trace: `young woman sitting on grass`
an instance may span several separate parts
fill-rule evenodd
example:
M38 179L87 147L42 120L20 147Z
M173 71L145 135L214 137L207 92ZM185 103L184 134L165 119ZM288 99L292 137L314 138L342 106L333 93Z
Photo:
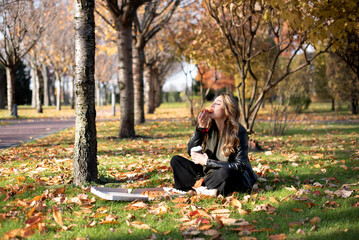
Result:
M250 192L257 179L256 175L253 171L248 156L248 142L246 129L239 123L239 109L237 100L231 95L222 92L214 101L211 106L211 110L201 111L198 116L198 124L188 144L187 149L188 153L193 161L177 155L171 159L171 165L174 174L175 188L184 191L191 190L197 180L203 179L202 185L210 189L217 189L219 194L228 195L234 192ZM204 149L203 153L191 151L192 147L200 146Z

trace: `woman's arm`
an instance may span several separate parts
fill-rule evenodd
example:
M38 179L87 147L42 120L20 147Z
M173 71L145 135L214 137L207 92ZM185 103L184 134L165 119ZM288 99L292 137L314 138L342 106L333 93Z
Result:
M242 173L245 169L248 161L248 144L247 133L244 127L241 127L238 135L240 142L240 146L239 144L238 150L234 159L234 161L230 162L224 162L208 159L207 164L206 166L210 168L223 168L223 167L242 171Z
M189 141L187 145L187 151L190 156L191 154L190 155L191 148L192 148L196 146L202 146L203 139L205 135L208 130L197 127L194 132L194 133Z

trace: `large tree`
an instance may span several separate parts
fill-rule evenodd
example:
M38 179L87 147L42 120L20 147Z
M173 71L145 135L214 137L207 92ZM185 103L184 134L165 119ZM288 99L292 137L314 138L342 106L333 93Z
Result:
M289 75L298 71L309 65L318 55L327 50L330 44L325 44L323 51L317 51L316 54L309 54L310 50L310 45L308 40L318 28L322 27L316 22L316 18L311 14L309 4L302 6L302 2L296 1L290 2L282 0L274 1L251 0L247 1L209 0L204 0L209 13L216 22L222 33L226 38L236 63L240 81L237 87L241 117L241 121L248 131L252 132L257 114L261 106L268 91L282 81ZM266 59L267 71L263 73L254 67L262 59ZM293 59L301 54L305 59L304 63L298 66L293 66ZM285 64L284 72L278 70ZM252 88L248 92L248 87Z
M135 21L135 39L133 53L133 61L134 83L135 112L135 123L139 124L145 122L144 107L144 86L143 81L144 71L145 55L144 51L145 47L149 40L155 36L165 25L171 18L173 13L179 4L181 0L156 0L158 1L153 1L146 4L141 8L137 11Z
M95 39L94 0L75 0L75 7L76 11L75 16L75 46L76 78L76 127L74 153L74 185L80 185L97 179L98 174L97 163L97 146L96 127L95 92L95 82L94 78L95 64Z
M43 1L39 2L31 0L15 1L10 1L2 0L0 4L3 6L0 9L0 38L2 39L0 42L0 62L4 67L6 71L7 83L7 100L9 115L14 115L13 109L13 105L16 104L15 99L15 74L17 66L23 57L32 49L39 39L47 24L51 22L49 14L47 15L48 7L53 4L51 1Z
M133 80L132 57L132 30L133 22L137 9L143 4L151 0L102 0L110 13L113 21L113 25L116 31L116 42L118 50L119 66L119 76L120 98L120 105L121 123L119 133L119 138L128 138L135 137L134 118L134 91Z

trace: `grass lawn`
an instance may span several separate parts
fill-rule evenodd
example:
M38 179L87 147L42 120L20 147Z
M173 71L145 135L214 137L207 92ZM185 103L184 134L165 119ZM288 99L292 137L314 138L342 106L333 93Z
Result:
M358 172L359 152L358 148L359 132L359 124L339 123L297 123L290 128L286 136L274 137L267 135L269 125L265 122L257 122L256 133L253 137L265 148L264 152L250 152L251 162L259 177L258 188L249 195L236 193L228 197L205 197L196 195L170 199L160 199L144 203L119 202L102 200L88 191L88 187L79 188L72 185L72 162L74 135L74 129L67 130L51 136L0 152L0 238L20 237L35 239L324 239L356 239L359 231L359 193ZM118 186L130 188L172 186L173 182L169 161L174 154L186 155L186 145L193 131L189 118L190 116L184 104L164 104L152 115L147 115L145 124L136 126L136 134L142 136L135 139L116 139L120 124L115 118L111 121L97 121L99 178L107 186ZM324 110L322 114L306 113L302 115L307 119L314 117L317 121L320 117L324 118L328 115ZM340 114L340 119L354 119L350 115ZM106 109L99 114L105 116Z

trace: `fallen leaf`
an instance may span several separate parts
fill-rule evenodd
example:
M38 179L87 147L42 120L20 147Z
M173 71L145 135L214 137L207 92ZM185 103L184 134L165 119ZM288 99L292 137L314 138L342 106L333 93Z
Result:
M319 191L317 190L312 192L313 194L318 196L322 196L322 193Z
M337 202L333 201L326 201L323 205L323 207L339 207L339 204Z
M62 228L63 224L64 226L62 216L59 210L56 206L52 206L53 213L53 217L54 217L56 223L58 223Z
M320 222L322 220L318 217L314 217L309 221L312 225L316 225L315 224Z
M345 170L348 170L348 167L345 165L341 165L340 167Z
M130 226L132 226L137 229L151 229L151 227L143 222L141 221L135 221L133 222L132 223L131 221Z
M141 201L136 202L132 203L125 207L126 210L136 210L141 209L148 208L148 205L145 203Z
M201 178L200 179L196 181L193 187L194 188L196 188L201 187L204 180L205 179Z
M279 203L275 197L270 197L269 200L273 203L279 204Z
M184 203L188 202L189 198L185 197L179 197L171 200L173 201L171 202L176 203Z
M241 209L242 207L242 205L240 201L234 198L233 198L231 202L232 205L236 208Z
M194 228L189 228L185 230L182 234L184 236L196 236L200 234L202 232Z
M296 208L292 208L293 211L298 212L303 212L303 209Z
M271 214L275 212L276 210L276 208L269 204L259 204L261 205L256 205L254 209L252 210L255 211L265 211Z
M308 208L313 208L311 207L316 206L316 204L311 202L301 202L304 204L308 206Z
M244 230L238 233L240 234L238 235L242 236L246 236L252 234L252 232L247 230Z
M10 231L6 233L4 233L4 239L17 239L17 237L24 238L28 238L32 236L35 232L33 230L26 228L22 228L24 229L15 229Z
M157 207L153 207L149 209L148 208L148 212L155 215L159 215L163 214L167 212L169 208L166 206L159 206Z
M200 230L202 231L207 230L213 227L213 225L207 224L205 225L203 225L199 227L199 231Z
M307 234L303 231L305 230L299 229L295 232L298 234L306 235L304 234Z
M289 224L289 228L295 227L299 226L303 224L303 222L290 222Z
M353 193L353 191L349 191L344 189L341 189L334 192L334 194L338 197L345 198L349 198Z
M287 238L285 234L283 232L282 234L272 235L269 236L268 239L273 240L285 240Z
M219 231L214 229L210 229L203 232L203 234L207 236L217 237L221 236L222 233Z

